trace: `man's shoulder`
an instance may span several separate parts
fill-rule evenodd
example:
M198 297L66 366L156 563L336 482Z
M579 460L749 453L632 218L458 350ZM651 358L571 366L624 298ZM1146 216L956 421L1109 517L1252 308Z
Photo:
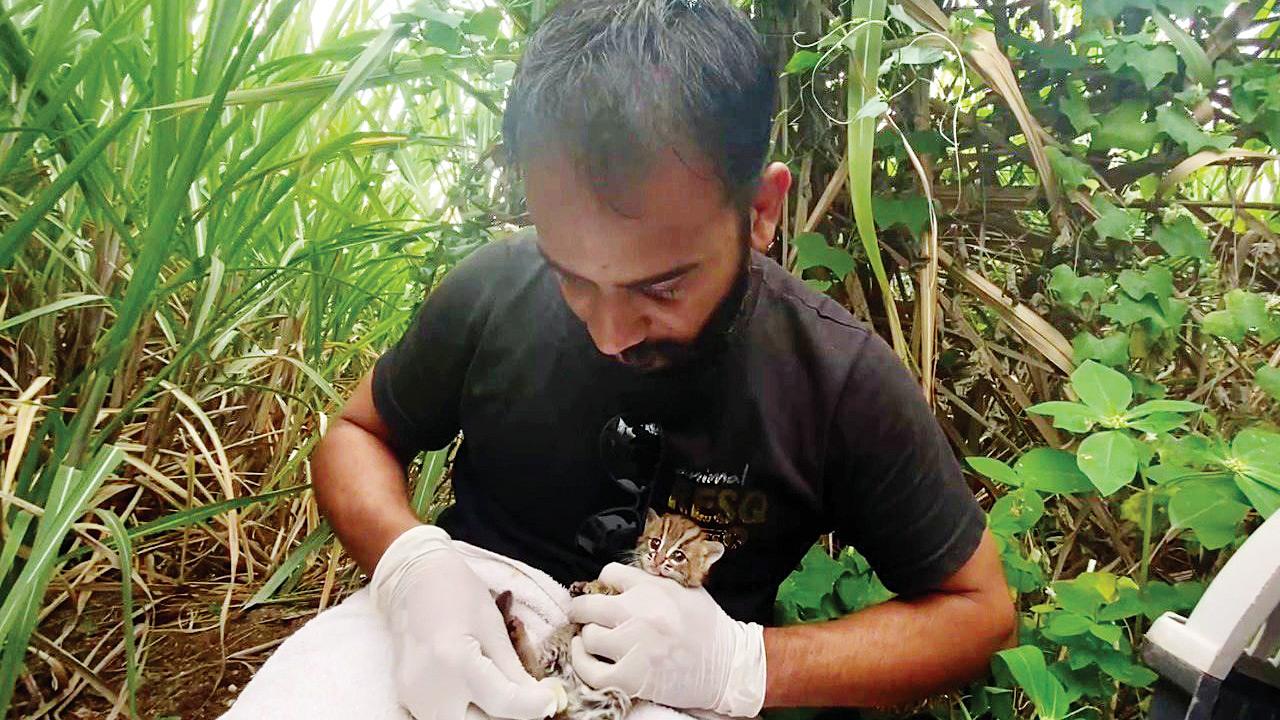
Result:
M505 236L484 243L470 252L446 273L444 283L453 287L458 295L471 298L472 302L490 307L501 306L518 299L534 286L547 269L536 243L536 235L531 228L523 228Z
M535 270L542 265L541 256L537 248L536 233L532 227L517 229L508 234L484 243L467 254L458 264L456 269L465 269L466 274L493 276L515 272Z
M793 333L798 332L805 341L820 347L825 354L835 353L844 355L850 360L875 333L871 325L855 317L842 305L782 268L777 262L764 258L761 262L761 296L759 300L765 313L784 318Z

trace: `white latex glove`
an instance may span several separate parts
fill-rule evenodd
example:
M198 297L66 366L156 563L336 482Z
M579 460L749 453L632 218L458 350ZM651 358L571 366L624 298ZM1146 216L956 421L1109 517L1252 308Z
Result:
M674 708L711 710L724 715L747 717L758 715L764 701L766 669L762 626L729 618L704 588L686 588L671 579L655 576L633 567L610 563L602 571L599 580L621 592L617 595L584 595L571 599L569 619L585 626L571 644L571 664L583 680L595 688L614 686L632 695Z
M418 720L463 720L471 703L492 717L519 720L539 720L564 708L564 689L557 679L535 680L522 668L490 591L451 544L450 536L439 527L423 525L406 530L391 543L375 568L370 586L373 600L390 627L394 649L394 682L400 703Z

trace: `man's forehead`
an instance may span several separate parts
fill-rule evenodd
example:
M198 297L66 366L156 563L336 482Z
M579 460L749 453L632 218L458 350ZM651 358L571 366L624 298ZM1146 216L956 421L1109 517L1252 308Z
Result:
M674 156L654 162L646 176L624 192L621 204L598 193L589 180L566 156L547 156L527 166L526 185L530 213L538 230L540 250L553 266L577 276L610 285L630 285L700 263L721 249L726 231L732 232L734 216L722 198L723 190L717 181L699 177Z

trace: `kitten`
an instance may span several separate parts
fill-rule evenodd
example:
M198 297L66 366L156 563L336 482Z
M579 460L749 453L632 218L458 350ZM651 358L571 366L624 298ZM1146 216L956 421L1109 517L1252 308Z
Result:
M562 681L569 697L567 707L554 716L554 720L620 720L630 711L632 699L618 688L594 689L584 683L572 669L569 656L570 641L580 631L580 625L568 623L556 629L539 648L531 642L520 621L510 613L511 593L507 591L496 596L496 602L506 622L507 629L522 664L534 678L556 677ZM673 514L660 516L650 509L647 514L645 526L629 559L629 564L655 575L672 579L685 587L701 587L712 565L724 554L724 544L707 537L699 526L684 516ZM615 590L598 580L574 582L569 588L571 595L592 594L615 594Z

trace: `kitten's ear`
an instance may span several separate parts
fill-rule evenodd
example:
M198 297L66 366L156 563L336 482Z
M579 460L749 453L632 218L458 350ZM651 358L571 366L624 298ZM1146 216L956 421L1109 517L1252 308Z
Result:
M725 551L725 545L718 541L711 540L707 542L708 547L705 564L708 569L718 560L722 557Z
M648 508L646 516L646 525L660 523L660 517L652 508Z

